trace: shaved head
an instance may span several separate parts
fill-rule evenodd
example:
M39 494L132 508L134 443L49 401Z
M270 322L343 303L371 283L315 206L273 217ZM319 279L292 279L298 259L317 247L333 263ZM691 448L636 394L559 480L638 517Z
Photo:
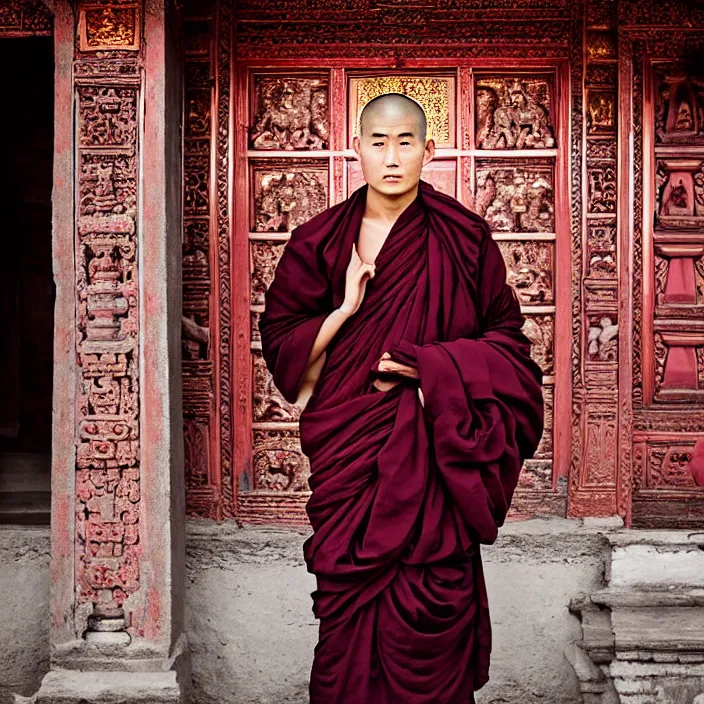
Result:
M368 101L360 113L359 127L360 137L363 133L365 121L374 116L380 115L388 112L405 114L413 117L418 125L419 132L418 137L420 141L424 142L426 138L427 128L427 122L425 113L422 107L416 101L401 93L387 93L378 96Z

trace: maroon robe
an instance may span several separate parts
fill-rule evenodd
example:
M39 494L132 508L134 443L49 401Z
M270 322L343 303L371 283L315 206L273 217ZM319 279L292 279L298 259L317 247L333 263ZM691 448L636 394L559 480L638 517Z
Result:
M361 309L344 323L328 347L325 365L300 421L301 446L311 463L308 515L314 531L303 546L307 567L317 578L313 609L320 625L310 684L311 704L467 704L488 678L491 632L479 545L493 543L505 518L523 460L534 455L543 429L542 372L529 355L531 344L521 331L523 320L516 294L506 282L506 265L484 219L421 180L417 198L399 215L377 257L375 277L368 282ZM353 241L357 241L366 201L367 185L294 230L280 261L259 326L265 360L283 397L293 402L318 330L326 316L344 300L345 276ZM374 388L375 366L384 352L418 369L420 381L406 379L386 393ZM418 383L425 398L424 408L419 401Z

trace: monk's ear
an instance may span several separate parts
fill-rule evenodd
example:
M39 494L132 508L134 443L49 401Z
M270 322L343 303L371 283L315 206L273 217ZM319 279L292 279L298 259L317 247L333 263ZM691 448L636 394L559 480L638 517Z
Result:
M423 166L429 163L434 158L435 154L435 144L434 139L431 138L426 141L425 147L425 151L423 161Z
M360 140L359 136L355 135L353 138L353 142L352 143L353 149L357 155L358 156L360 156Z

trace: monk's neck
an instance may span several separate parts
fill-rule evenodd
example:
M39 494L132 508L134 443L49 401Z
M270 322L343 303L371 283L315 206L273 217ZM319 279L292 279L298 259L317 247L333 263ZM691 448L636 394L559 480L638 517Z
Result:
M366 202L364 217L374 221L383 222L391 226L405 209L416 199L418 192L419 184L416 187L407 193L397 197L390 197L368 188Z

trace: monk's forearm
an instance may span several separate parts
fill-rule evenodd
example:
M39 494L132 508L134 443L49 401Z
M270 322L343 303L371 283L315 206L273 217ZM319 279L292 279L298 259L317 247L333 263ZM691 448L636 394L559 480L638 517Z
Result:
M314 342L300 385L296 404L304 409L320 376L325 360L326 348L349 316L338 309L336 309L324 320Z
M326 318L320 328L313 345L306 367L308 369L318 360L339 330L349 317L349 316L339 309L335 309Z

